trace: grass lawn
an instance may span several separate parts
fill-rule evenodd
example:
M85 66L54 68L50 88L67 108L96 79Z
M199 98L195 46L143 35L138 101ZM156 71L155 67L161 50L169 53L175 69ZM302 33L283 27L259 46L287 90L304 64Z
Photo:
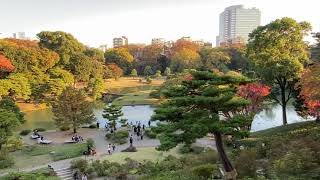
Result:
M315 122L316 121L307 121L305 122L300 122L277 127L271 128L264 130L259 131L251 133L251 137L266 137L274 135L278 135L291 133L295 131L300 131L307 130L307 131L313 128L320 128L320 124Z
M152 90L142 90L137 92L129 93L125 94L120 97L116 98L113 102L113 104L118 105L124 106L125 105L151 105L159 103L159 100L154 98L151 98L149 95Z
M140 162L144 160L158 161L161 160L170 155L176 156L180 156L180 154L178 154L178 152L177 148L175 148L169 151L165 152L161 151L157 151L154 147L147 147L143 148L137 148L138 151L136 152L121 152L110 155L105 156L102 160L108 160L112 162L124 163L126 158L130 158L134 160L140 161Z

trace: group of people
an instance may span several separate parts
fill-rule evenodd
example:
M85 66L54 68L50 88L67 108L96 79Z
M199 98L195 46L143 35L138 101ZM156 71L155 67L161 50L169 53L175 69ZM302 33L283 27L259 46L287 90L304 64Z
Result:
M72 135L72 139L71 137L72 141L78 142L82 142L83 141L83 137L79 135L78 137L78 135L74 135L73 137Z
M115 144L110 145L112 144L108 144L108 149L107 150L109 155L113 154L111 153L114 152L116 148Z
M138 142L139 140L143 140L144 136L144 132L146 128L146 127L143 123L142 126L140 121L136 121L136 123L134 126L132 122L130 123L131 129L131 134L129 139L130 145L131 147L133 144L133 135L134 133L137 137ZM148 125L150 128L151 124L151 121L148 121Z
M34 130L32 135L31 136L32 139L36 139L38 144L50 144L51 142L52 141L46 140L45 141L44 136L40 135L37 130Z

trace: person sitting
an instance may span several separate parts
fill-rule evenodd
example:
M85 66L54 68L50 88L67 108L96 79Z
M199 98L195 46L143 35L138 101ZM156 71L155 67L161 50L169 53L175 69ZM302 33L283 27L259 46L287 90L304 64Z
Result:
M91 153L89 153L93 156L95 156L97 153L95 149L91 149Z

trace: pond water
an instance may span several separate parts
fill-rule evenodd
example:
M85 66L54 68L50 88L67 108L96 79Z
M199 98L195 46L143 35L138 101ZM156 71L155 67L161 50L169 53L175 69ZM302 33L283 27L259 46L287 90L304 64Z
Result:
M263 111L256 115L252 124L252 131L256 131L282 125L282 110L280 105L269 105L269 107L263 110ZM42 127L48 130L52 130L56 128L53 119L53 115L50 109L46 109L44 110L35 111L31 112L27 112L25 116L26 120L26 123L18 129L32 129L38 127ZM128 119L128 122L134 124L138 121L146 125L150 119L154 111L154 107L147 105L139 105L135 106L123 106L122 110L124 114L124 118ZM288 106L287 111L288 123L293 123L298 122L305 121L303 118L299 117L292 106ZM100 107L95 107L93 110L98 122L100 123L100 127L103 128L105 124L106 120L102 118L103 109L103 105L100 105Z

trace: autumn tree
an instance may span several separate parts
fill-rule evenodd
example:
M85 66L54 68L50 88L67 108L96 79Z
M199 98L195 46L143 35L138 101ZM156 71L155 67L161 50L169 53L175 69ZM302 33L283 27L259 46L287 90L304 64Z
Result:
M237 95L237 86L244 85L251 81L242 75L236 76L232 74L228 75L209 72L193 72L186 76L183 82L172 87L165 93L167 100L163 103L155 110L155 114L151 120L157 120L166 123L161 123L155 128L155 132L160 133L160 143L159 150L167 150L174 147L180 143L190 144L194 143L196 139L201 138L211 132L215 137L216 146L223 166L229 179L236 179L236 171L230 161L225 151L223 144L223 135L232 135L236 137L241 137L248 133L247 129L242 128L254 119L247 120L247 117L238 113L251 102ZM220 114L224 115L223 119Z
M320 84L320 63L315 63L305 70L301 77L300 82L296 85L301 87L300 96L304 99L304 103L308 110L308 114L311 116L315 117L318 122L320 122L320 94L319 90Z
M109 105L105 107L103 111L103 116L102 114L103 118L104 118L110 123L112 128L114 132L115 133L117 122L117 121L121 120L119 118L123 116L122 107L120 106L113 105Z
M12 72L15 68L12 64L10 60L5 57L5 56L0 54L0 73L3 72Z
M69 64L69 61L72 55L77 53L82 52L85 50L85 46L70 34L65 32L59 31L52 32L48 31L45 31L38 33L37 36L38 37L40 42L39 43L40 47L43 47L51 50L59 54L60 58L59 64L61 65L65 65Z
M303 39L306 34L310 31L311 27L309 23L303 22L299 23L290 18L281 18L283 19L278 19L264 26L260 26L249 35L249 42L247 46L247 54L256 72L268 85L272 86L272 91L271 96L275 100L282 106L283 118L283 124L287 125L287 117L286 108L289 101L293 96L294 82L301 74L303 70L303 65L307 62L308 58L307 46Z
M170 67L173 71L177 72L181 72L185 69L195 69L199 67L201 62L199 54L195 51L191 49L184 48L184 49L178 51L173 55L171 59L171 63Z
M106 65L105 68L105 76L103 77L110 78L115 78L113 79L117 80L123 75L123 71L117 64L113 63Z
M202 48L199 53L201 58L202 64L204 70L217 69L222 69L222 66L224 66L229 63L230 63L230 59L231 59L228 53L224 50L220 48Z
M164 47L160 45L156 44L152 44L145 47L144 47L141 60L147 65L153 66L151 65L156 65L157 63L158 57L159 59L162 53L163 53Z
M70 127L70 125L73 129L73 132L76 133L78 128L82 125L85 124L89 124L95 121L96 119L93 113L93 111L89 102L87 101L85 96L81 91L71 87L67 87L57 99L56 101L52 102L52 111L54 114L54 119L58 127Z
M133 56L129 53L128 49L124 48L113 48L115 49L110 49L105 52L105 61L107 64L114 63L118 65L124 72L125 73L131 73L129 72L128 71L131 66L134 61L134 60Z
M176 41L171 48L171 50L173 53L173 54L180 51L184 49L188 49L196 52L199 51L199 46L196 44L190 41L185 40L181 39L180 39Z

